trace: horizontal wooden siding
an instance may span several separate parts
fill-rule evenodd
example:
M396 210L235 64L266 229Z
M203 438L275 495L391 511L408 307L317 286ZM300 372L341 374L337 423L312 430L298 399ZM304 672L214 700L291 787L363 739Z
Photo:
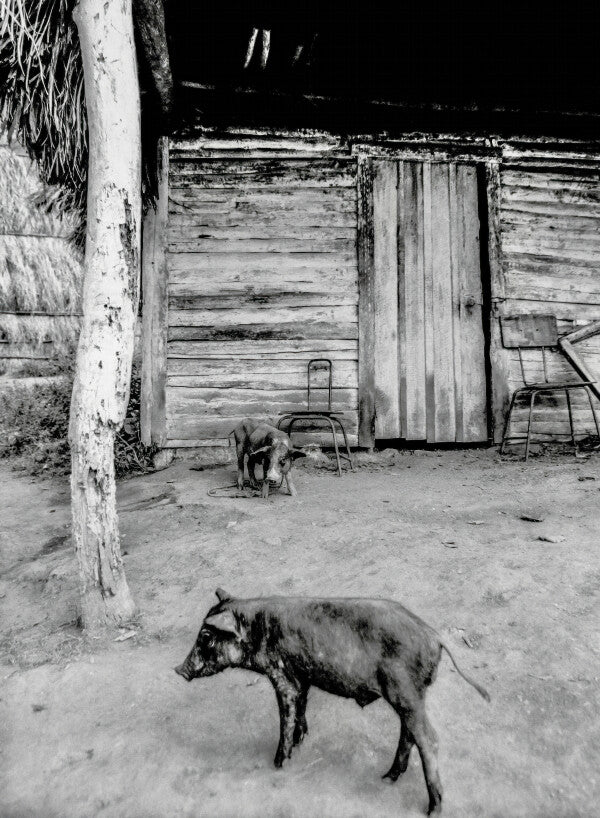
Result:
M355 160L326 140L260 140L250 138L177 144L171 150L169 192L168 263L169 277L166 411L168 447L222 445L238 421L246 416L276 420L279 413L306 406L306 365L312 357L329 357L334 365L333 409L344 411L352 444L357 442L358 356Z
M499 211L500 245L504 292L497 302L497 315L548 314L557 316L559 334L565 334L600 318L600 167L588 167L566 156L538 163L531 160L519 162L518 157L500 167ZM558 434L568 436L569 426L565 395L560 394L544 398L533 417L535 437L542 440ZM580 390L573 393L576 434L596 433L586 396ZM507 350L501 352L509 390L514 390L523 384L517 350ZM600 380L600 336L577 345L577 350ZM577 379L565 358L558 354L551 355L548 373L552 380ZM531 350L524 353L526 377L530 380L544 380L540 351ZM526 427L526 413L524 409L517 416L511 432L520 434Z

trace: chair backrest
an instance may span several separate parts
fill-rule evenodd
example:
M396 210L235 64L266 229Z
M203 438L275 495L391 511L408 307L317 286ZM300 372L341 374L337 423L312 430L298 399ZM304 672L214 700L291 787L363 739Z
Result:
M331 359L321 358L316 358L309 361L307 367L307 409L318 411L312 404L314 397L314 392L317 390L321 391L327 388L327 407L326 411L331 411L332 407L332 391L333 365ZM314 380L315 374L320 371L325 371L327 374L327 386L314 386Z
M503 346L507 348L551 348L557 346L558 338L558 333L556 316L552 315L531 315L501 316L500 320Z
M503 348L517 349L520 363L522 377L524 384L528 386L523 357L523 349L540 349L545 383L550 383L548 375L548 369L547 350L557 350L558 338L557 318L553 315L541 315L528 314L512 316L501 316L500 320Z

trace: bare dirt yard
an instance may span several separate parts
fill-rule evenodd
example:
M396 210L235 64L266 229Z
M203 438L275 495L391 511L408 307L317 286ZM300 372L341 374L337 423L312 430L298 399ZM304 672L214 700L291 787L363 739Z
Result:
M206 495L209 488L232 482L233 466L191 471L189 461L120 484L120 511L127 575L140 610L131 638L118 641L87 640L77 628L76 570L70 548L67 481L24 477L4 464L0 471L0 733L0 813L3 818L89 816L198 816L242 818L370 818L424 815L428 797L415 751L406 774L394 785L380 779L393 758L400 728L395 713L381 700L362 710L355 703L311 689L307 712L309 735L281 771L271 765L279 734L275 694L265 678L239 670L187 684L172 671L187 653L219 585L239 596L281 594L384 596L401 601L446 635L461 666L491 691L489 706L455 672L446 656L429 695L429 713L438 733L445 816L572 818L598 815L600 796L600 514L600 456L545 455L525 463L490 450L388 452L361 457L359 470L340 479L331 471L306 461L297 470L298 497L220 499Z

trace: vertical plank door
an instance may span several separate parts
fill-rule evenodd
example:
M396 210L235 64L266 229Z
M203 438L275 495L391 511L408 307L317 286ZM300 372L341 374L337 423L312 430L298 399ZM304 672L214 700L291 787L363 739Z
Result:
M488 435L485 360L476 167L471 165L445 162L398 161L385 159L372 161L373 255L372 273L375 307L372 320L374 385L375 437L382 439L401 438L435 443L485 442Z
M375 437L381 439L400 438L400 421L398 375L399 368L398 351L398 288L397 265L397 194L398 170L396 161L377 160L373 162L373 231L374 235L373 264L375 311L374 343L375 407Z

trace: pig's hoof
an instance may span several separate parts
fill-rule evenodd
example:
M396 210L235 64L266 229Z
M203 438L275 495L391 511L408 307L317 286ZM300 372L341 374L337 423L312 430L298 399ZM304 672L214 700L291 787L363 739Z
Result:
M390 779L392 783L396 782L398 778L399 778L403 771L397 770L392 768L382 776L382 780Z

